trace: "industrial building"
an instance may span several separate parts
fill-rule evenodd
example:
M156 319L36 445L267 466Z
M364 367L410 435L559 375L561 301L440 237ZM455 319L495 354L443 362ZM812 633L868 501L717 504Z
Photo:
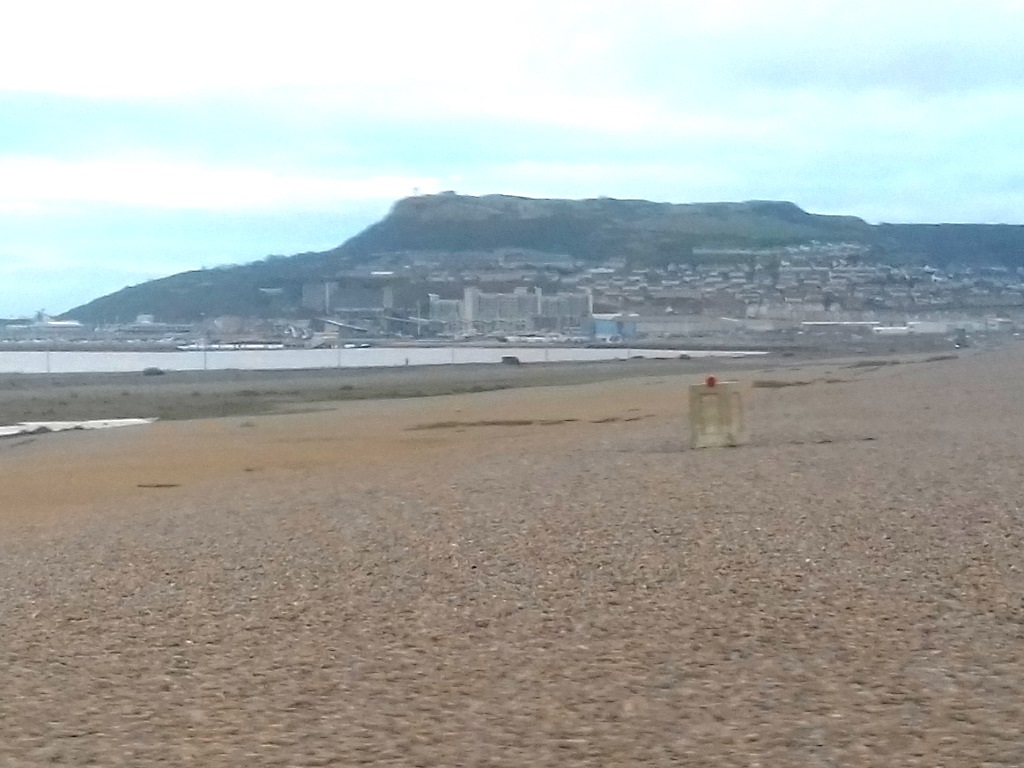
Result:
M637 314L629 315L623 313L594 314L591 329L591 335L602 341L614 343L636 338L638 334Z
M424 296L409 279L391 272L345 273L332 280L307 283L303 287L302 306L322 316L318 323L351 335L359 336L374 335L420 335L427 326L427 321L418 315Z
M520 287L509 293L485 292L474 286L466 286L462 299L442 299L436 293L429 296L430 320L442 324L448 333L495 333L578 332L589 325L593 307L592 297L589 291L556 293L547 295L538 287L531 289Z

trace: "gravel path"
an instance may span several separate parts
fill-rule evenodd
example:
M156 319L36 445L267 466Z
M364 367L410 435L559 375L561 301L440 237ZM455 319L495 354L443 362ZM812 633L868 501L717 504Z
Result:
M41 519L8 490L0 544L0 765L407 766L1019 766L1024 764L1024 493L1020 487L1024 354L1007 352L882 367L841 365L762 373L750 398L751 446L695 452L686 448L683 377L346 406L335 412L210 423L186 452L184 423L113 444L133 473L122 495ZM144 443L152 474L193 458L195 473L147 484L135 449ZM26 447L35 463L51 451L73 465L88 452L70 440Z

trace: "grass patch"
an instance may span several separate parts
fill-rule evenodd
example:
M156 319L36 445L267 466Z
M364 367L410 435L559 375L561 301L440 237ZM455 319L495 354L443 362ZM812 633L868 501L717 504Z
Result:
M496 420L462 421L449 421L435 422L413 426L406 429L411 431L440 429L475 427L516 427L537 425L542 426L547 426L573 422L578 422L574 417L565 419L547 420L518 419Z
M846 368L876 368L885 366L898 365L903 362L899 360L865 360L855 362L846 366Z
M799 386L807 386L816 382L812 380L808 381L800 380L791 381L783 380L754 380L751 385L754 388L759 388L772 389Z

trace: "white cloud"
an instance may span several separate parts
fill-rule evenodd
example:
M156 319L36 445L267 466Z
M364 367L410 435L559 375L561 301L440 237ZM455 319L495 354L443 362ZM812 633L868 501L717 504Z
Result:
M525 0L500 6L473 0L379 0L369 3L299 0L289 3L250 3L237 0L180 0L174 3L140 3L133 0L37 0L7 8L0 37L0 88L105 98L174 101L201 94L229 93L270 104L301 92L300 105L347 114L355 121L368 115L409 119L477 116L530 121L625 133L656 126L663 115L708 109L711 104L741 105L752 93L828 89L840 95L879 88L914 95L1020 83L1024 75L1017 34L1024 25L1024 2L989 0L983 10L962 0L935 0L927 4L869 0L627 0Z
M494 90L562 85L567 93L584 87L597 92L620 84L619 67L629 72L631 55L653 51L669 69L682 62L702 75L748 62L799 64L809 70L842 66L855 70L924 47L951 47L979 62L992 50L1012 50L1024 11L1019 3L988 3L984 13L974 4L937 0L925 6L868 0L856 3L834 0L772 0L549 2L526 0L505 7L468 0L380 0L370 3L299 0L286 4L213 0L148 3L100 0L88 3L38 0L5 9L4 32L0 33L0 88L119 97L151 98L221 90L308 86L397 90L406 95L442 84L452 94L479 94L487 84ZM963 43L980 45L977 51L962 52Z
M90 3L41 1L18 5L5 11L0 87L100 96L149 98L228 89L271 89L281 86L343 86L355 83L381 86L402 81L411 84L441 76L447 81L480 78L480 60L487 61L487 77L513 70L530 48L530 37L525 35L526 14L514 8L501 13L479 3L462 1L346 3L329 2L253 3L230 0L180 0L174 3L146 3L100 0Z
M439 191L440 185L435 178L393 176L375 176L357 179L287 175L259 169L213 167L180 163L158 158L132 157L106 158L67 162L44 157L0 157L0 210L42 210L65 203L102 203L170 209L244 210L327 209L345 202L372 200L391 200L412 194L417 189L424 193Z

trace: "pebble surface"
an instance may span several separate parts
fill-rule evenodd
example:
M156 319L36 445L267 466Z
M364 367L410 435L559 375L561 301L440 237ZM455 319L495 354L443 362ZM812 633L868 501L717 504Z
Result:
M0 602L0 765L407 766L1024 766L1024 429L1024 353L1004 351L880 366L837 364L749 375L761 381L747 397L751 444L736 449L689 450L684 376L343 406L321 413L157 425L144 436L58 435L0 455ZM74 467L114 462L122 474L103 475L107 496L83 480L76 500L46 497L27 467L59 459Z

